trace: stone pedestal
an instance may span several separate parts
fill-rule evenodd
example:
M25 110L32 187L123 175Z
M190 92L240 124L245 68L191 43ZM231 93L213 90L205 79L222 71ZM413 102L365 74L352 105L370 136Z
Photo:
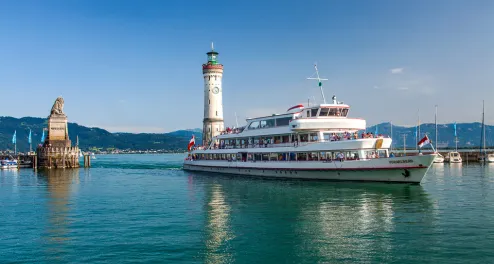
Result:
M79 147L51 147L43 145L43 146L38 147L37 151L38 159L38 168L45 168L49 169L56 168L79 168Z
M38 168L45 168L49 169L56 168L79 168L79 155L80 151L78 147L72 147L68 134L67 117L63 112L63 99L59 97L52 108L51 114L48 118L48 133L45 142L37 148L38 162Z

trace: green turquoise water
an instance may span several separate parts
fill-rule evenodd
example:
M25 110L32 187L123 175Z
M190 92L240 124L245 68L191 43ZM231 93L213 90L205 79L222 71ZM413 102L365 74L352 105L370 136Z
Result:
M434 165L421 185L276 180L184 172L180 168L184 155L109 155L97 157L91 169L57 170L36 173L29 169L17 171L0 171L0 263L289 263L494 263L494 164L482 167L478 164Z

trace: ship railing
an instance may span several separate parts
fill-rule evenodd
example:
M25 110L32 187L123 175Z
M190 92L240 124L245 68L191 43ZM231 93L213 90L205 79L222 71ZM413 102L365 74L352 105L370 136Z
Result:
M342 138L338 140L336 139L325 139L319 140L298 142L272 143L262 143L264 144L258 143L251 144L229 145L222 145L214 147L207 148L213 150L218 149L245 149L250 148L248 149L257 148L268 148L291 147L299 147L306 146L310 144L321 143L327 143L343 141L347 141L358 140L354 138ZM360 139L362 138L357 138Z

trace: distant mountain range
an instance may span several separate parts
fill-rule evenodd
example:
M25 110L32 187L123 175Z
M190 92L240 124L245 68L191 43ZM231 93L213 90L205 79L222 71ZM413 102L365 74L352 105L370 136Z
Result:
M188 143L193 134L196 138L196 142L200 144L202 140L202 133L201 129L180 130L168 133L141 133L137 134L129 133L112 133L100 128L92 128L79 125L75 123L69 123L68 126L70 139L75 143L77 135L79 138L79 143L81 148L85 150L90 149L104 149L102 150L114 149L182 151L186 149ZM28 137L30 128L32 131L33 148L39 144L41 139L42 129L47 127L47 118L26 117L22 118L4 117L0 117L0 150L13 149L12 138L14 131L17 131L17 149L24 152L29 150ZM458 147L463 148L470 148L480 146L481 128L481 123L476 122L474 123L463 123L457 124ZM406 144L408 148L414 148L417 142L415 135L416 127L406 127L393 125L393 147L398 148L403 147L403 135L406 135ZM439 147L444 148L454 148L455 144L455 140L453 124L438 124ZM391 123L382 123L374 126L370 127L365 131L375 133L377 125L377 134L391 135ZM422 124L420 128L420 134L419 139L426 134L434 141L435 139L435 128L434 124ZM486 126L486 146L494 146L494 126Z
M417 143L417 139L419 140L427 134L432 141L435 141L435 125L429 123L420 125L420 135L416 138L416 134L417 127L406 127L393 125L393 147L403 147L404 135L406 135L406 146L409 148L414 148ZM457 130L458 148L471 148L480 146L481 138L481 123L477 122L472 123L457 123ZM443 148L454 148L455 146L454 124L438 124L438 147ZM383 123L370 127L365 131L375 133L377 127L378 134L391 135L391 123ZM486 125L486 146L494 146L494 126Z
M202 142L202 130L198 129L182 130L166 133L141 133L137 134L129 133L112 133L100 128L93 128L77 125L79 124L68 122L69 137L75 145L77 135L79 138L79 147L84 150L97 148L105 150L118 149L123 150L127 149L138 150L156 150L181 151L186 149L190 139L194 134L198 143ZM29 145L28 141L29 129L32 129L32 142L33 150L40 142L42 133L42 129L47 127L47 118L26 117L22 118L4 117L0 117L0 150L13 149L12 138L14 131L17 131L17 149L22 152L29 151Z

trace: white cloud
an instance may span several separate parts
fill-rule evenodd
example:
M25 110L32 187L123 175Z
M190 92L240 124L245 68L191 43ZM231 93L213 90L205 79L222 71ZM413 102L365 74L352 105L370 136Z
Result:
M392 68L394 69L390 69L390 73L395 74L399 74L403 73L404 69L405 68Z

